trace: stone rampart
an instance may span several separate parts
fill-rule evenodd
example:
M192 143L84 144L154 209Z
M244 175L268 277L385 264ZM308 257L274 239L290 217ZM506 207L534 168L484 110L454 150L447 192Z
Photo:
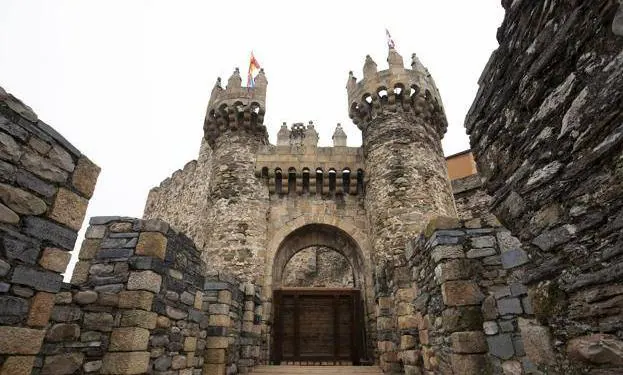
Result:
M431 221L423 234L409 242L402 266L386 268L386 273L377 278L377 346L381 366L386 373L424 374L511 374L530 373L535 367L525 352L541 351L544 345L538 342L541 338L533 329L534 314L527 296L527 289L513 272L523 271L529 260L519 241L501 226L477 225L473 220L461 221L453 218L437 217ZM528 340L530 348L524 348L524 340Z
M65 271L98 176L100 169L51 127L39 119L31 109L20 101L0 88L0 373L13 375L30 374L42 345L55 297L62 287L63 275Z
M47 328L42 348L33 362L36 373L54 375L82 373L87 374L192 374L223 375L227 373L246 373L260 361L260 292L251 284L243 284L223 273L206 273L199 252L189 238L175 231L165 222L158 220L142 220L124 217L93 217L90 223L70 285L66 284L60 292L52 296L51 320Z
M526 245L531 257L531 265L521 279L528 284L538 324L529 329L543 333L541 342L556 343L546 352L557 354L533 357L542 370L557 373L617 373L623 371L623 312L620 301L623 296L620 280L623 275L623 175L622 171L623 129L623 37L621 30L623 7L620 1L591 1L576 2L556 1L545 2L502 1L507 13L497 35L500 46L492 55L479 81L480 88L465 123L485 187L492 197L492 212Z

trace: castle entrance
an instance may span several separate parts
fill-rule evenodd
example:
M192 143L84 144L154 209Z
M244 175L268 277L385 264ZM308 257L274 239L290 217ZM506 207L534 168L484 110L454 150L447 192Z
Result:
M323 224L310 224L297 229L285 238L276 254L273 265L272 326L270 358L272 364L308 365L347 364L359 365L366 358L365 315L364 296L361 291L365 288L363 264L359 248L352 238L338 228Z
M325 288L284 288L274 291L273 301L275 305L274 320L274 340L273 363L278 364L308 364L312 363L323 364L329 363L336 364L347 362L359 365L362 342L359 329L362 325L360 309L360 291L356 289L344 288L339 289Z

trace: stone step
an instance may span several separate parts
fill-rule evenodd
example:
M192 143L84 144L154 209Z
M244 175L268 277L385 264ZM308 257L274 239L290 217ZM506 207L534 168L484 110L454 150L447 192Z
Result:
M281 365L279 366L273 365L267 366L258 366L253 369L252 374L291 375L303 374L310 375L355 375L359 374L374 375L382 375L382 372L380 368L376 366L320 366L303 366Z

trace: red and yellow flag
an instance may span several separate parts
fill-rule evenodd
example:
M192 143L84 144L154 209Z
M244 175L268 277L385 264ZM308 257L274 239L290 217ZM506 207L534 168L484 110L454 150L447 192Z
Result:
M254 77L255 73L260 70L260 65L256 58L254 56L253 52L251 52L250 60L249 65L248 72L247 87L251 88L255 86Z

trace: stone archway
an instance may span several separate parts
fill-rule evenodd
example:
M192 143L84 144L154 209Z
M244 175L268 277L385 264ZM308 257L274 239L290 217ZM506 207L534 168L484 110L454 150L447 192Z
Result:
M283 324L286 309L288 305L287 298L291 296L290 303L310 304L322 311L322 303L327 303L321 315L334 308L335 314L331 319L335 320L334 330L329 329L333 327L328 323L327 335L337 335L338 330L342 336L324 341L344 341L344 330L339 328L339 321L346 319L351 342L345 345L353 362L358 363L360 359L367 357L366 338L365 319L368 301L366 295L372 294L369 288L370 271L369 262L357 241L348 233L337 226L324 223L309 223L292 230L281 239L267 265L270 269L267 273L265 284L270 293L274 293L273 306L269 320L274 325L270 338L272 354L280 353L276 356L270 356L281 360L284 332ZM282 283L286 266L291 258L301 251L313 247L322 247L331 249L341 254L349 262L353 275L354 289L345 288L315 288L308 290L293 288L284 288ZM304 339L295 343L294 348L299 348L298 344L305 341ZM296 354L298 358L303 358L301 354ZM320 358L313 355L307 358ZM337 348L336 353L342 349ZM294 311L299 311L297 306ZM305 307L300 310L306 311ZM319 324L317 320L314 324ZM337 353L334 358L338 358Z

